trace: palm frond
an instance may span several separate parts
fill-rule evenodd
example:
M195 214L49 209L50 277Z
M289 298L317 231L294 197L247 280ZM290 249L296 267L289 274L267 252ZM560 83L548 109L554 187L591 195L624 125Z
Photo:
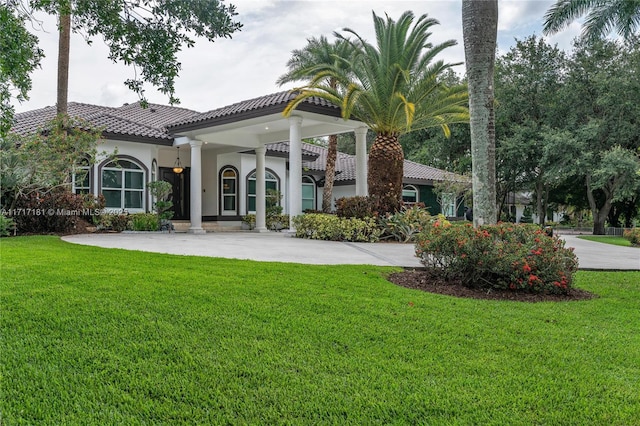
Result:
M575 20L586 15L585 21L583 25L582 36L586 38L602 38L614 30L626 39L633 37L635 32L640 25L640 1L636 0L559 0L545 13L543 33L547 35L559 32Z
M316 96L340 106L344 118L355 117L377 132L391 134L398 134L424 127L441 126L444 132L448 133L447 123L468 121L466 86L450 88L439 81L441 75L455 65L433 60L444 50L456 43L452 39L434 46L429 42L430 30L438 21L425 15L416 18L412 12L404 12L396 22L388 16L379 16L373 13L375 43L370 43L350 28L345 28L342 34L336 33L335 49L329 58L310 65L300 66L299 72L305 74L307 83L285 110L285 114L289 114L306 98ZM337 48L337 42L347 47L344 51Z

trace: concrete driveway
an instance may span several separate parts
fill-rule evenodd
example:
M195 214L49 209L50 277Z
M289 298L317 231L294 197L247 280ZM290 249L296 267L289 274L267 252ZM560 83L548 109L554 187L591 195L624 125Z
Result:
M163 233L82 234L63 237L65 241L78 244L181 255L188 255L308 264L363 264L417 268L422 266L414 254L414 246L410 244L388 243L354 243L310 240L294 238L285 233L221 232L199 235L176 233L169 234ZM640 249L623 247L583 240L570 235L562 235L568 247L574 247L582 269L615 270L640 270Z
M67 242L111 248L117 248L183 255L193 255L215 257L309 264L367 264L385 266L422 267L414 253L414 246L410 244L386 243L356 243L312 240L295 238L286 233L219 232L199 235L180 233L131 233L109 234L82 234L63 237Z
M560 235L566 242L566 247L573 247L579 259L579 265L580 269L607 270L640 270L640 248L629 247L625 247L602 243L585 240L579 238L575 235Z

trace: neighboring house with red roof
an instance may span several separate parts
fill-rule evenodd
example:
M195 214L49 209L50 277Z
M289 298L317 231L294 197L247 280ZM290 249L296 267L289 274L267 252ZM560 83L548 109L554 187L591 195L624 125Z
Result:
M133 213L149 211L153 205L147 190L147 181L168 180L173 186L174 222L184 221L190 232L198 233L208 229L239 227L243 215L256 212L256 229L264 230L266 188L278 189L283 195L283 212L294 216L308 209L316 210L321 208L327 149L321 146L304 143L303 139L354 131L356 138L356 156L338 152L333 198L366 194L366 126L357 120L343 120L337 107L319 98L308 99L299 106L288 119L281 113L294 95L289 92L282 92L237 103L203 113L183 108L153 104L143 109L137 103L114 107L108 107L70 102L69 115L82 118L103 130L103 141L98 150L110 153L117 150L118 164L105 157L89 168L88 176L83 182L74 182L73 191L105 196L108 209ZM432 189L434 182L447 179L447 172L405 160L404 199L410 202L424 202L433 214L441 212ZM32 134L55 115L55 106L16 114L13 132L23 135ZM183 170L180 174L173 171L178 158Z

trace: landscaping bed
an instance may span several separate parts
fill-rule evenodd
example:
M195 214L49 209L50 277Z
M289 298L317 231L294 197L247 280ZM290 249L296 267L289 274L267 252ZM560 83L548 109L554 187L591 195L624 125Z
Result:
M410 270L389 274L388 280L395 284L407 288L433 293L465 298L495 300L503 300L523 302L558 302L588 300L598 296L585 290L574 288L569 289L567 294L556 294L530 293L519 291L496 289L489 290L464 286L460 280L446 279L439 270L432 269L430 270Z

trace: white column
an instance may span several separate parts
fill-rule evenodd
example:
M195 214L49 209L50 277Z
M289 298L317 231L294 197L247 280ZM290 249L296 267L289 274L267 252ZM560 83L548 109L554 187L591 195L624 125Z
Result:
M265 181L266 183L265 162L266 147L262 146L255 149L256 157L256 223L255 232L267 232L266 223L266 188Z
M293 218L298 215L302 214L302 164L301 129L302 117L292 115L289 119L290 130L289 143L290 141L289 166L289 204L290 230L294 232Z
M367 175L366 142L367 127L360 127L354 130L356 142L356 196L368 196Z
M190 217L191 225L188 231L189 233L200 234L206 233L202 227L202 166L201 153L202 141L194 140L189 140L189 144L191 148L190 177Z

